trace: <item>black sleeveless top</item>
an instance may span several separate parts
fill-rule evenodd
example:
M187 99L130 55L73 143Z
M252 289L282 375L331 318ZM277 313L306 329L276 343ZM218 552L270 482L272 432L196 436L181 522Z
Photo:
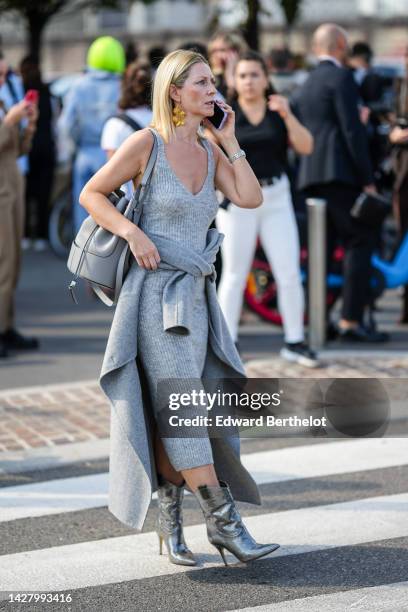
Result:
M278 113L267 108L263 120L257 125L252 125L236 100L231 104L235 112L235 133L238 141L241 147L246 152L247 160L258 179L273 177L280 177L287 169L287 161L288 135L286 126L283 120Z

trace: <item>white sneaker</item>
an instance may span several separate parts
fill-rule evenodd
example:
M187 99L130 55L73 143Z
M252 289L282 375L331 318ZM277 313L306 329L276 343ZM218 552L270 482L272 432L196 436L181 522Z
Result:
M21 241L21 249L24 250L28 250L32 245L32 240L24 237Z
M320 366L317 356L315 352L310 349L303 341L298 343L286 343L284 347L281 349L280 354L281 357L286 360L293 363L297 363L306 367L313 368Z
M42 252L48 249L48 241L43 239L38 239L34 241L34 251L38 252Z

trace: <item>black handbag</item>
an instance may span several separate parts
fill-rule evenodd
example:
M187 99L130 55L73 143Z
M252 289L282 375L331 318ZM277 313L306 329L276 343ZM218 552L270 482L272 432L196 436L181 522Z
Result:
M390 199L378 194L362 192L357 198L353 206L350 211L351 216L364 224L373 228L378 228L383 222L386 217L391 211L392 207Z

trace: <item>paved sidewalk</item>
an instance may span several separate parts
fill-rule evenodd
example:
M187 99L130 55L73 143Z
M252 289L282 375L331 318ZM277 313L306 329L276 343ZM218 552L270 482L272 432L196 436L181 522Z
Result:
M97 382L93 380L76 383L13 389L0 392L0 452L27 451L40 448L94 441L109 437L110 414L108 402ZM407 377L408 367L408 356L399 355L375 357L369 356L339 356L328 352L322 357L323 367L311 369L287 363L277 357L268 359L252 360L246 363L248 376L259 378L339 378L371 377L376 378L401 379ZM406 389L404 382L399 389Z
M107 437L109 430L109 413L107 401L96 380L82 383L57 385L48 387L24 388L2 392L0 394L0 452L30 449L46 446L52 446L94 440Z

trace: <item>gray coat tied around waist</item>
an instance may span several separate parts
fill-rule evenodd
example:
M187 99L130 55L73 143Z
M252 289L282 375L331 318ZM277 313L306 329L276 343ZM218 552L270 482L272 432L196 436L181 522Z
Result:
M205 277L205 295L209 316L209 334L202 378L221 380L227 378L238 378L242 381L246 378L244 369L229 332L216 297L214 261L223 237L215 228L208 229L205 249L199 251L161 235L148 234L158 249L161 259L158 271L149 271L140 267L134 261L127 275L117 304L100 375L100 384L111 403L109 499L108 508L120 521L139 531L143 529L152 494L158 487L153 447L153 414L143 368L138 357L138 322L140 310L140 297L144 281L148 275L160 274L160 269L168 270L168 277L162 293L163 328L166 334L191 334L191 294L195 279ZM210 438L215 468L218 478L228 482L235 499L261 505L258 486L240 462L240 442L238 435Z

